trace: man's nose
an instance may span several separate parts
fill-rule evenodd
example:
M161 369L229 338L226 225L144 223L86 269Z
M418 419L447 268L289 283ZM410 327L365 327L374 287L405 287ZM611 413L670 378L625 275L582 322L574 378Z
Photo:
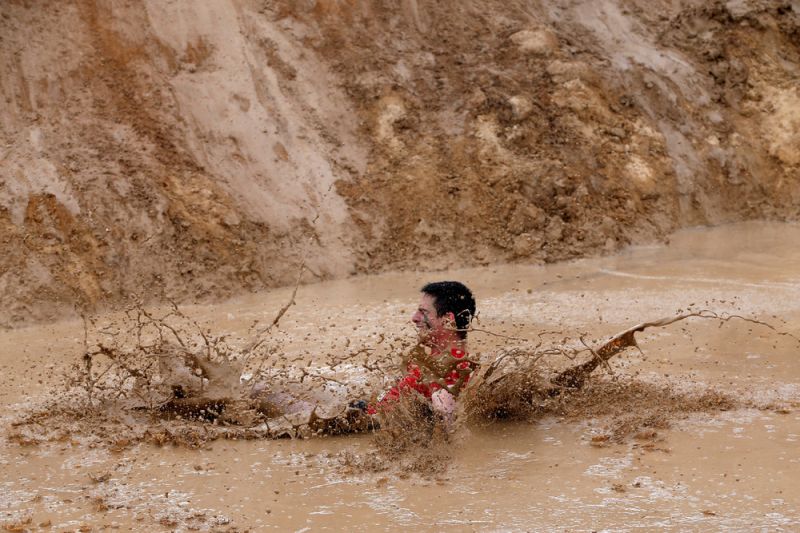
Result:
M418 324L422 322L421 314L418 310L413 313L411 320L414 324Z

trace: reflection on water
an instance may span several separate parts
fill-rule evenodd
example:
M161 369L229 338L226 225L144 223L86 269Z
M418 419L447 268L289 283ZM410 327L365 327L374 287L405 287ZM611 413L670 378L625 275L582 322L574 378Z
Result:
M736 396L752 407L675 416L667 427L617 442L603 439L619 417L576 418L555 413L533 423L502 422L465 428L450 441L445 468L431 468L429 475L389 468L384 471L347 468L348 461L375 453L372 435L299 440L215 442L200 450L140 445L115 450L74 439L32 447L4 443L0 449L3 472L0 510L2 523L32 528L45 523L61 529L100 527L186 529L398 529L402 527L495 529L634 529L638 528L711 529L793 528L800 525L800 497L794 487L800 460L795 450L800 433L800 365L795 344L751 324L692 321L678 328L648 331L638 339L644 353L628 352L611 365L620 382L690 391L713 387ZM391 337L414 336L409 320L421 284L432 279L456 278L470 285L477 296L481 328L509 336L532 338L542 330L555 330L600 340L643 320L667 316L692 305L753 316L800 335L800 246L800 226L753 223L713 229L688 230L675 235L667 247L634 248L619 255L547 266L510 265L432 274L395 273L301 287L294 305L282 320L279 334L284 355L313 365L317 357L358 346L372 347L382 334ZM81 353L82 325L66 323L2 333L0 353L3 370L0 399L7 407L5 420L54 386L57 376ZM269 321L289 298L289 288L188 311L192 317L218 331L244 336L254 320ZM490 355L509 343L505 338L475 333L470 341L475 352ZM641 404L625 404L626 411L643 412L664 397L642 394Z

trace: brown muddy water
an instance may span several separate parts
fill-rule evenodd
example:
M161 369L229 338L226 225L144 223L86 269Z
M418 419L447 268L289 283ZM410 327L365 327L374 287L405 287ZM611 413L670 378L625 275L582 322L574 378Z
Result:
M1 397L5 435L0 446L0 523L10 530L49 528L60 530L384 530L413 529L504 530L797 530L800 526L800 362L796 340L751 322L690 319L668 327L649 329L636 336L642 351L628 350L595 372L598 396L593 404L591 387L579 400L581 408L548 411L525 420L476 422L459 427L428 468L386 461L377 468L362 467L381 453L373 434L277 440L215 440L197 448L139 443L118 447L76 432L59 440L24 445L9 439L14 420L60 388L60 376L82 356L84 326L76 321L0 333ZM472 288L478 301L479 329L516 338L534 339L542 331L599 342L635 324L693 308L741 315L768 322L782 332L800 336L800 225L751 223L709 229L690 229L674 235L668 246L636 247L614 256L546 266L514 265L429 273L396 273L302 286L274 335L283 356L314 368L315 357L375 345L382 335L414 338L410 317L424 281L458 278ZM269 322L290 297L290 288L210 306L186 308L186 313L215 331L245 337L254 320ZM471 350L485 360L520 341L476 331L470 334ZM701 403L687 409L673 395L710 392L726 394L734 400L721 408Z

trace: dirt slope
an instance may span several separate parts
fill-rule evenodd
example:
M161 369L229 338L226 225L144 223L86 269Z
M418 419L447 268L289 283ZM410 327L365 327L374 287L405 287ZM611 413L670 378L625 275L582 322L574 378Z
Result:
M616 0L484 1L351 0L174 2L111 0L59 2L12 0L0 3L0 187L0 325L56 318L78 306L120 303L134 293L150 299L207 300L291 282L303 256L317 279L392 268L432 268L512 260L547 261L612 250L627 243L656 240L678 226L762 217L797 218L800 193L800 1L654 2Z

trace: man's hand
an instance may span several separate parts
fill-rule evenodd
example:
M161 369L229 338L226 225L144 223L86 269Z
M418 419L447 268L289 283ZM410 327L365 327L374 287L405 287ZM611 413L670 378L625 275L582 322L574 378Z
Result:
M451 393L444 389L440 389L432 394L431 399L432 407L435 412L441 415L447 424L452 423L456 407L456 399Z

